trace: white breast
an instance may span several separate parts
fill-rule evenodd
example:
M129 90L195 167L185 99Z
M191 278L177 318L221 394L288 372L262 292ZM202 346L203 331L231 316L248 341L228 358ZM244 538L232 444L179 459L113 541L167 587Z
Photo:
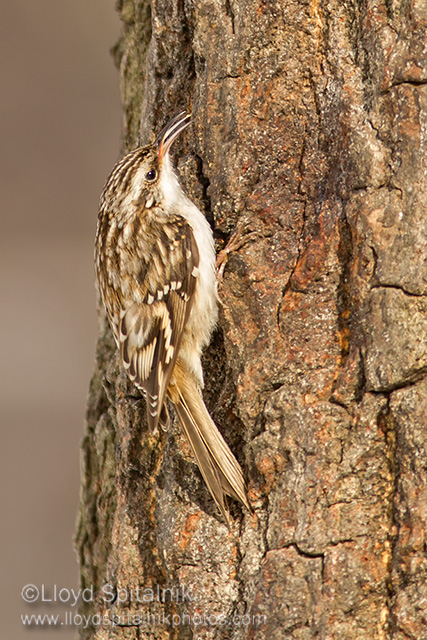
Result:
M218 312L217 307L218 302L216 278L216 262L214 241L211 228L205 217L201 212L187 197L181 188L168 156L163 159L161 187L165 196L165 201L171 203L170 213L181 215L186 219L193 229L195 239L199 252L199 271L192 309L183 337L182 345L180 351L180 359L185 361L190 368L197 376L203 387L203 379L200 358L202 348L208 344L217 319Z

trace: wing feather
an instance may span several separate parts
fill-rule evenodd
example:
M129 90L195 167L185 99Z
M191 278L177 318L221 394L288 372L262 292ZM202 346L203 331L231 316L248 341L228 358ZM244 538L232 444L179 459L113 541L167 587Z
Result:
M177 216L157 228L153 234L154 238L149 263L142 266L138 264L138 274L144 273L144 281L136 281L141 299L141 289L144 290L143 303L135 301L120 313L120 320L117 332L123 364L129 376L144 393L147 400L147 413L149 424L153 431L157 428L165 401L168 384L177 358L186 322L190 312L198 275L199 255L192 228L183 218Z

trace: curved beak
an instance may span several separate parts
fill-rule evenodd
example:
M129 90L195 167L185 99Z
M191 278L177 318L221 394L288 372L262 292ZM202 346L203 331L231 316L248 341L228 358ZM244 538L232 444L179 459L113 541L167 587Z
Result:
M158 147L159 161L160 163L176 138L191 122L191 115L183 111L177 115L165 126L157 137L154 144Z

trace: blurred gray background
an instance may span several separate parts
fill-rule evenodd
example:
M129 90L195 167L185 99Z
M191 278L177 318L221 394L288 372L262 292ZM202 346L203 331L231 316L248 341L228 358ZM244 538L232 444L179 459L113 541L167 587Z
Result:
M97 325L92 258L98 199L105 179L118 157L120 144L119 78L109 51L120 35L120 24L112 0L1 0L0 177L1 230L0 234L1 358L1 569L2 637L12 640L27 638L34 640L45 637L72 638L75 634L73 627L26 629L21 622L20 614L59 613L73 609L67 605L27 605L20 596L23 586L30 583L38 587L78 588L78 568L72 545L79 491L79 447L83 431L86 396L93 364Z

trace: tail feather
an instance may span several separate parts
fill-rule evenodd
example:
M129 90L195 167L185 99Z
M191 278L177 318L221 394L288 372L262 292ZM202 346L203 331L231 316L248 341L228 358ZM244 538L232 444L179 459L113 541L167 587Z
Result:
M203 477L218 507L228 524L229 522L228 513L226 508L225 495L230 495L239 501L249 510L245 481L241 468L209 414L207 410L200 392L194 385L189 385L188 382L181 385L176 395L173 399L177 415L186 435Z

